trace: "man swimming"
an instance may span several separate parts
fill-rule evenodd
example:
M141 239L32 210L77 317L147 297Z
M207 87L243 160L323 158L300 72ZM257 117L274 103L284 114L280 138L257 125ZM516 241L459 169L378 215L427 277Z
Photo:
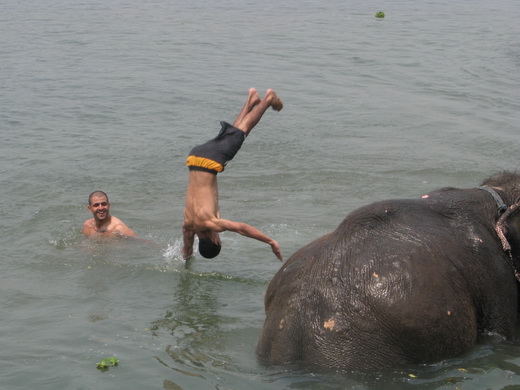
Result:
M92 213L94 217L84 222L83 227L83 233L88 236L109 236L116 235L128 237L137 237L137 234L134 232L124 223L120 219L110 215L109 211L110 205L107 194L102 191L95 191L89 196L89 200L88 210Z
M186 203L184 213L183 236L184 246L182 251L184 259L190 258L193 253L194 235L199 237L199 252L203 257L212 258L219 254L221 247L219 232L232 231L269 244L279 260L283 261L281 251L278 243L254 227L242 222L236 222L220 218L220 212L218 202L217 174L223 171L228 161L232 160L247 136L259 121L267 109L271 107L276 111L280 111L283 107L283 103L272 89L267 90L265 97L261 99L256 90L251 88L244 106L233 124L221 122L222 127L217 137L204 144L194 147L188 156L186 164L189 169L189 182L186 194Z

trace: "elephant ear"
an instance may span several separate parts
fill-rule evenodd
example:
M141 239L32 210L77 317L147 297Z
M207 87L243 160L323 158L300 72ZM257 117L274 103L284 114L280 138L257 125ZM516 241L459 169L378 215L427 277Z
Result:
M514 258L518 258L520 247L520 201L518 203L511 205L498 220L496 226L496 230L498 235L501 240L503 248L506 252L511 252L511 254Z

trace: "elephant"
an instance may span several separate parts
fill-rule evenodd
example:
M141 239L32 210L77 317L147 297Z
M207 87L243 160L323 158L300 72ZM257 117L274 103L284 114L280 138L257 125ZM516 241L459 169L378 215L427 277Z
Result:
M470 350L484 333L513 341L519 317L520 205L520 173L504 171L490 176L479 187L462 189L451 187L440 188L416 199L398 199L378 201L353 211L331 232L296 251L278 270L268 285L264 300L266 317L255 351L260 362L269 366L296 365L317 368L356 371L395 369L423 364L431 364L454 357Z

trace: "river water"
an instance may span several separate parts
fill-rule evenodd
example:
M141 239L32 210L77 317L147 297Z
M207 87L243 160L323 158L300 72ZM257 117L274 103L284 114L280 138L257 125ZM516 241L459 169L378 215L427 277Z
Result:
M520 345L490 335L466 355L432 365L374 374L296 371L285 368L266 369L256 362L255 347L264 318L263 293L280 264L266 245L231 233L223 233L223 252L213 261L197 256L186 265L180 258L182 213L188 172L183 162L190 148L216 135L220 120L233 121L250 87L275 89L286 105L280 113L269 110L248 138L239 154L219 177L222 217L250 223L278 240L286 258L304 244L334 229L351 210L370 202L387 198L414 197L443 186L474 187L495 171L519 169L520 125L520 4L515 0L397 1L221 0L180 1L90 0L40 0L26 1L0 0L0 172L0 341L0 388L7 389L512 389L520 385ZM113 213L151 243L127 241L95 242L83 239L80 226L90 215L86 207L89 192L100 189L109 193ZM120 364L102 373L95 364L114 355ZM385 11L385 19L374 18L376 11Z

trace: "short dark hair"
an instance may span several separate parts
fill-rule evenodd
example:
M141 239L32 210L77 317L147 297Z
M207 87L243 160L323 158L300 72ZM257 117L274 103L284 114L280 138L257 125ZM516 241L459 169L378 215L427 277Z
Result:
M203 239L199 239L199 252L203 257L208 258L213 258L217 256L220 252L221 248L221 244L215 244L210 240Z
M105 192L97 190L97 191L92 192L89 196L88 201L89 207L91 204L92 197L97 196L105 196L107 200L108 203L109 201L107 194Z

